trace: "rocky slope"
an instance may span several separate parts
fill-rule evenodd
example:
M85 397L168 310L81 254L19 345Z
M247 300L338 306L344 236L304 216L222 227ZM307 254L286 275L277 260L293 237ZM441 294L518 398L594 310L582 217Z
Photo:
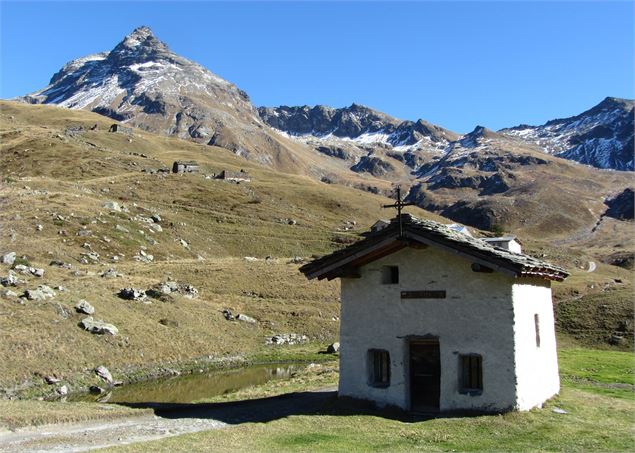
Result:
M567 159L601 168L620 170L634 170L634 113L635 101L611 97L607 97L598 105L578 115L568 118L551 120L540 126L533 126L523 125L501 130L502 134L520 138L530 143L538 145L548 153Z
M409 179L407 174L440 153L453 141L459 138L458 134L420 119L416 121L403 121L365 106L353 104L351 106L337 109L320 105L312 107L307 106L293 107L258 107L259 116L270 126L284 133L324 154L347 162L350 169L358 173L366 173L395 180Z
M504 229L536 235L545 234L572 237L579 231L589 230L603 215L607 208L604 201L631 184L631 173L611 172L581 165L546 154L537 146L530 146L522 139L513 137L478 126L471 132L449 145L443 156L419 167L416 174L417 178L408 195L408 199L427 209L459 222L485 229L494 230Z

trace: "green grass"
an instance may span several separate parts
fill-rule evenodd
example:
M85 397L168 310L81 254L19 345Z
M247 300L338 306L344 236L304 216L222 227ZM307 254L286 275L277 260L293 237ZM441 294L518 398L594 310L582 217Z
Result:
M562 383L570 387L604 395L633 400L635 387L635 358L631 352L602 351L583 349L566 349L559 351L560 374Z
M632 421L635 414L635 401L625 393L615 394L599 391L597 386L580 384L581 380L604 384L633 384L632 357L627 353L582 349L560 351L560 358L563 388L561 394L547 403L544 408L525 412L512 412L500 415L465 417L452 416L423 420L412 419L407 416L363 408L340 401L332 401L314 415L291 416L266 423L248 423L227 429L202 432L122 447L114 450L120 452L161 451L180 452L192 451L325 452L493 451L512 451L605 452L632 451L635 446ZM285 383L267 384L233 396L242 399L270 396L285 390L290 391L296 390L297 380L303 381L303 389L314 388L334 380L336 373L326 364L304 372ZM567 410L567 415L553 412L555 407Z

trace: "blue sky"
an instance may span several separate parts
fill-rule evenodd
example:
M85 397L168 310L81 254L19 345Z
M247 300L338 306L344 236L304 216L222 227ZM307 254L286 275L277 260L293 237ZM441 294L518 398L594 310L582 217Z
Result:
M635 98L634 1L613 2L453 2L159 2L37 2L0 0L0 98L9 98L43 88L53 74L71 59L112 48L138 25L147 25L174 51L201 64L247 91L255 105L324 104L339 107L359 102L403 119L421 118L459 132L469 132L477 123L495 129L522 123L539 124L553 118L573 115L588 109L607 96Z

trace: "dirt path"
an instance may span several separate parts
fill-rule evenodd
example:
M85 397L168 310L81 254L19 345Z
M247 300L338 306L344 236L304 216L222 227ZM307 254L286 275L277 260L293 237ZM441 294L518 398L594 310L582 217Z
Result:
M249 422L265 422L292 415L304 415L314 413L335 397L335 390L330 388L310 392L292 393L274 397L235 402L211 404L165 404L151 403L130 405L137 407L149 407L155 410L155 415L125 418L113 421L94 421L82 423L48 425L11 431L0 431L0 452L45 452L49 453L68 452L80 452L94 449L147 441L189 433L207 430L218 429Z

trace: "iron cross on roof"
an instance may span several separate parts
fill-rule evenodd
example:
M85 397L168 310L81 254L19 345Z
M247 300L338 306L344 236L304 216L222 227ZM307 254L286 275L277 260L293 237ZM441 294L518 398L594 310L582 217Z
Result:
M383 205L383 208L396 208L398 216L397 216L399 224L399 232L400 238L403 234L403 230L401 212L403 207L415 205L415 203L402 201L401 194L400 186L398 186L396 192L396 200L397 200L394 204L388 205Z

